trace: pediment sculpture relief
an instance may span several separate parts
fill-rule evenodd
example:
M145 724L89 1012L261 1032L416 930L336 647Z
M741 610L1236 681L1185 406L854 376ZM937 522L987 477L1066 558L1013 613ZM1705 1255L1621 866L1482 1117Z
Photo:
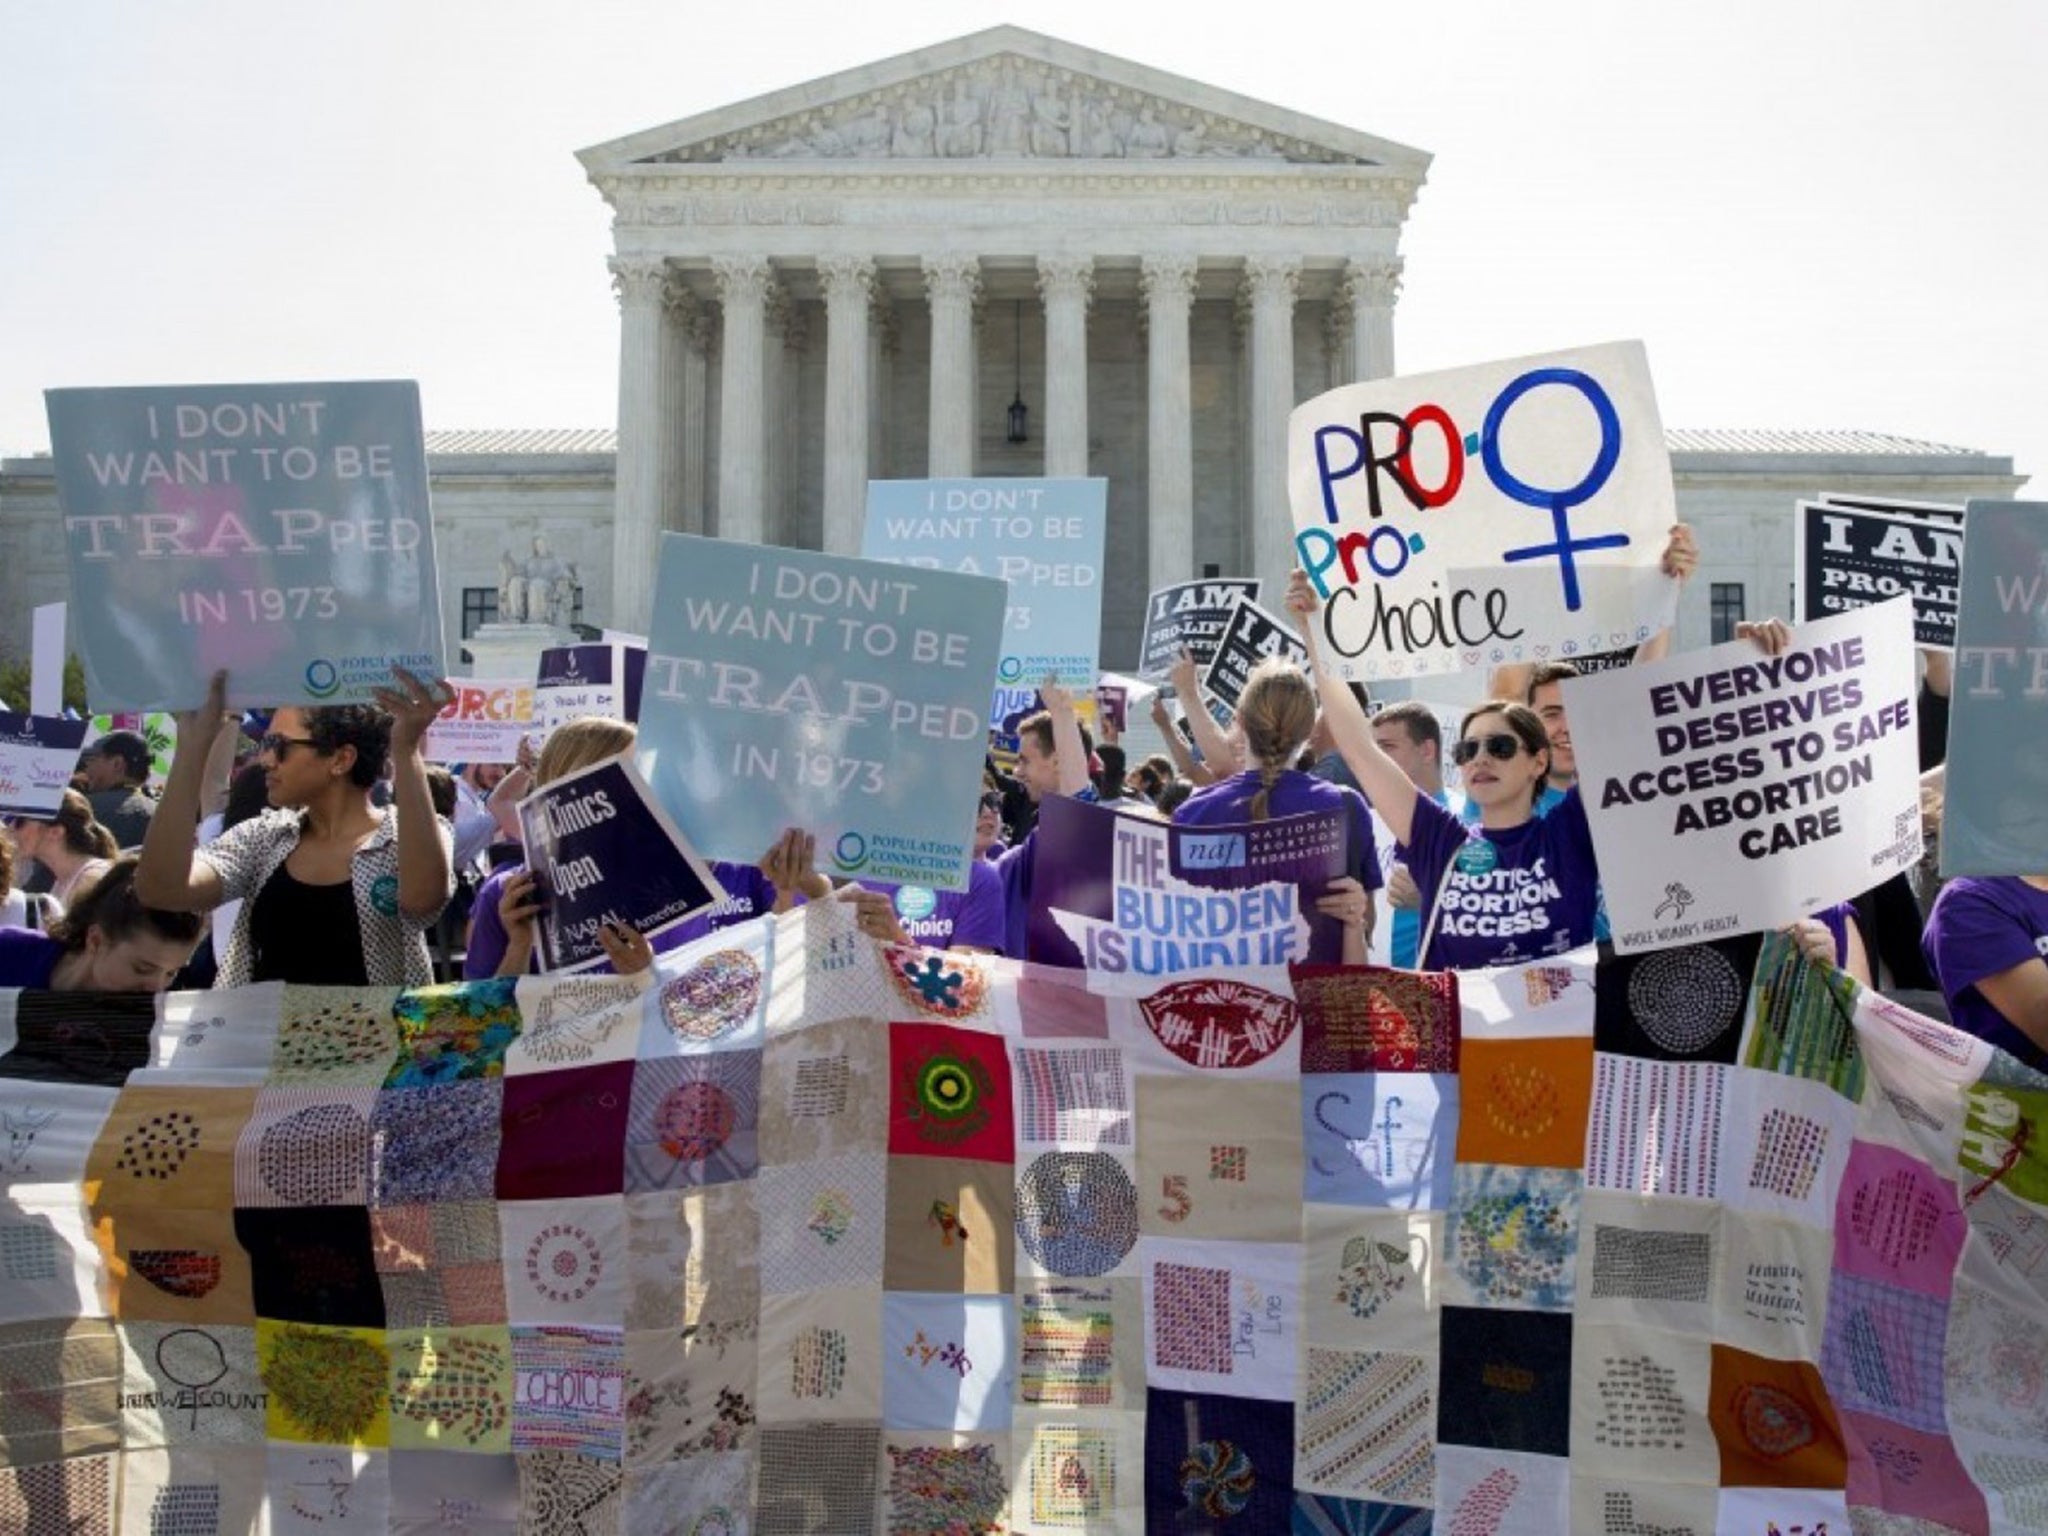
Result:
M757 159L946 160L1013 158L1090 160L1235 159L1344 164L1355 157L1105 81L1019 59L989 61L937 74L654 156L656 162L685 163Z

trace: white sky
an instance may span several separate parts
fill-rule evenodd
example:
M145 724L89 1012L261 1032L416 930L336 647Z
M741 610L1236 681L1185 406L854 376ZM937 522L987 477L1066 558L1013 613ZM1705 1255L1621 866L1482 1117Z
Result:
M969 0L868 5L655 0L358 0L320 4L5 0L0 38L0 452L47 444L40 391L61 385L417 376L430 427L603 426L615 421L617 319L607 280L608 212L572 157L575 149L1006 20L1422 148L1437 157L1402 238L1408 276L1395 327L1404 372L1632 335L1648 341L1665 422L1685 426L1866 427L2009 454L2023 474L2048 471L2048 268L2042 264L2048 128L2037 102L2048 67L2048 6L2025 0L1936 5L1898 0L1478 3L1245 5L1051 0L1006 9Z

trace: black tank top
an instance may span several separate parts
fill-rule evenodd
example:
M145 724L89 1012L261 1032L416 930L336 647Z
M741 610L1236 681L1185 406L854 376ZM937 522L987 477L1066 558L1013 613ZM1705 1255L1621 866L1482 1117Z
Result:
M253 982L278 981L309 985L364 986L368 983L352 882L313 886L299 881L281 864L253 899L249 930L253 955Z

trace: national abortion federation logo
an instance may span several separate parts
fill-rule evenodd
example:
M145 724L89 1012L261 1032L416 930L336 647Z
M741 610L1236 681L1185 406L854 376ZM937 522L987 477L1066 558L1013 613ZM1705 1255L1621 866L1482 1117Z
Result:
M835 867L843 873L854 873L864 868L868 861L868 848L866 839L856 831L847 831L840 836L833 849L833 860Z
M335 664L325 659L316 659L307 666L304 676L306 690L312 697L324 699L333 696L340 688L340 676Z
M1022 677L1024 670L1023 660L1015 656L1004 656L999 660L998 677L1002 682L1013 683Z

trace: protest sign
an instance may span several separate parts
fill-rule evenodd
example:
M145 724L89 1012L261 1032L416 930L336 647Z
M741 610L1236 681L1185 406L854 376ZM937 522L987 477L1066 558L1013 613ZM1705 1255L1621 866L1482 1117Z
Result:
M539 659L535 706L536 724L542 733L579 716L600 716L636 722L645 669L646 651L644 643L591 643L543 650Z
M1776 928L1860 893L1917 861L1921 847L1914 695L1916 684L1908 602L1896 600L1799 627L1787 652L1768 658L1750 641L1736 641L1655 664L1565 681L1563 691L1616 948L1627 953Z
M427 731L422 752L428 761L442 763L514 763L522 740L536 729L534 684L520 680L451 679L448 684L454 696Z
M1003 586L988 578L675 534L663 535L640 727L639 762L656 796L697 847L710 857L753 862L791 825L815 834L822 862L837 874L956 890L966 886L986 738L988 703L1001 635Z
M1223 578L1217 577L1180 583L1154 590L1148 598L1145 627L1141 641L1139 676L1153 682L1165 679L1184 648L1200 666L1207 666L1239 600L1257 602L1261 585L1257 578Z
M37 606L33 611L32 634L30 713L49 718L59 716L63 709L67 604L61 602Z
M1298 407L1289 418L1289 478L1298 560L1321 594L1325 660L1347 679L1417 676L1517 661L1569 660L1581 653L1635 645L1671 622L1678 589L1658 568L1676 510L1667 452L1643 347L1627 342L1339 388Z
M2048 639L2048 503L1972 500L1965 516L1963 561L1939 854L1942 875L2038 875L2048 872Z
M1128 692L1123 686L1098 682L1095 692L1097 718L1104 726L1121 734L1128 729L1127 709L1129 698Z
M1028 928L1029 957L1037 962L1101 972L1159 976L1236 966L1277 966L1307 959L1313 916L1313 904L1330 882L1351 872L1344 816L1320 812L1237 826L1176 826L1057 796L1040 806L1034 849L1033 905Z
M1307 664L1307 651L1290 626L1249 598L1238 600L1202 679L1206 692L1235 711L1251 671L1262 662L1276 656L1299 668Z
M658 805L627 756L604 761L534 791L518 804L528 868L545 903L537 927L543 966L549 972L584 968L605 959L598 935L605 922L621 924L651 938L726 898L717 878Z
M54 390L46 394L58 493L65 519L73 603L82 615L77 643L94 707L118 710L190 707L202 702L213 671L228 670L230 706L364 702L398 665L430 678L446 671L417 385L389 382Z
M168 712L157 711L147 712L122 711L92 714L89 718L88 741L96 741L102 736L114 730L136 731L146 739L151 755L149 783L158 787L167 779L177 740L176 716Z
M1912 600L1915 643L1945 650L1953 647L1963 536L1960 525L1891 512L1801 501L1795 518L1795 609L1799 621L1808 621L1904 595Z
M862 555L868 559L996 578L1009 583L997 678L1004 685L1036 685L1049 675L1078 696L1089 693L1098 670L1107 482L1098 478L870 481ZM1001 718L992 707L990 724Z
M1826 505L1856 510L1887 512L1933 521L1959 525L1963 520L1964 508L1952 503L1927 502L1872 496L1827 493L1818 499Z
M0 712L0 814L47 818L55 814L70 783L88 727L86 720Z

